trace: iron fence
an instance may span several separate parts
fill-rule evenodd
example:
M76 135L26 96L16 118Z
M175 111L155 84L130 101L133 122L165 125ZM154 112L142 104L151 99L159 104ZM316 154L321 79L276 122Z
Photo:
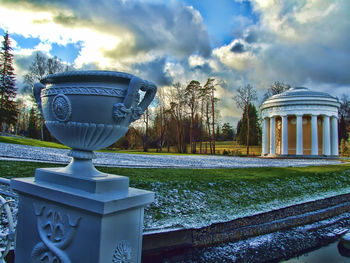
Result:
M0 219L1 217L0 226L0 263L6 263L5 258L9 251L14 247L15 241L15 227L16 223L18 198L17 194L11 189L10 184L10 179L0 178Z

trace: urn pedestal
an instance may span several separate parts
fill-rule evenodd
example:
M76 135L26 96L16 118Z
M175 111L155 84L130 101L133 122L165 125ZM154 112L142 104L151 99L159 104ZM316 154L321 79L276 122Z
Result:
M137 262L141 262L143 215L144 206L152 202L154 198L154 193L129 187L129 181L127 177L110 175L101 178L89 180L78 178L71 178L52 169L36 169L35 178L12 179L12 187L19 193L19 206L15 258L15 263L32 262L45 262L78 263ZM60 177L60 184L53 183L54 177Z
M154 193L129 187L129 178L102 173L93 166L94 151L108 146L124 135L128 129L129 124L139 118L152 101L156 92L155 85L129 74L109 71L76 71L50 75L34 86L34 92L38 105L44 116L46 125L52 134L62 143L72 148L69 155L73 157L71 163L65 167L36 169L34 178L12 179L11 187L18 192L19 200L18 219L16 237L15 262L82 263L128 263L141 261L143 216L144 206L154 201ZM145 95L140 103L139 90L144 91Z

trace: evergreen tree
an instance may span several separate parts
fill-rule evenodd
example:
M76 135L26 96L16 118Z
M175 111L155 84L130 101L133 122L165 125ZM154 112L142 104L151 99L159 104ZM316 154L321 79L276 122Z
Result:
M32 107L29 114L28 132L28 136L32 138L38 138L37 120L34 107Z
M237 141L238 141L238 136L241 132L242 123L242 119L238 121L237 124L236 128L236 132L234 140Z
M232 140L234 135L233 127L228 123L224 123L221 130L222 130L221 135L222 135L222 139L225 140Z
M222 139L222 134L221 134L219 125L217 125L216 130L215 137L217 141L221 141Z
M349 133L348 135L347 129L347 125L345 117L342 115L340 115L339 124L338 128L339 132L338 137L340 143L342 140L347 141L348 139Z
M15 124L17 120L17 114L18 114L16 102L14 100L16 96L15 75L13 65L13 56L12 52L11 43L8 32L4 33L4 41L3 39L0 55L0 131L2 131L4 122L9 125Z
M249 132L249 144L252 145L260 145L261 141L261 129L259 123L257 111L254 105L253 104L249 104L249 106L244 109L243 115L241 121L240 119L240 123L239 132L237 126L237 135L236 140L237 140L239 144L246 145L247 141L247 120L248 116L247 116L249 113L249 123L250 127Z

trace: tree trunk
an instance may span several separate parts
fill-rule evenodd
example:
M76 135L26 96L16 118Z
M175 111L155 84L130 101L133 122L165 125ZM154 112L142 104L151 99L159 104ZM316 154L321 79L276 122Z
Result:
M190 150L192 154L193 152L193 113L191 109L191 113L190 128Z
M44 125L43 116L40 120L40 124L41 128L40 126L41 136L41 140L44 141Z
M177 135L177 150L180 154L182 152L181 139L180 127L179 127L180 125L178 121L175 123L177 123L176 127Z
M0 109L0 114L4 114L1 112L3 111L5 98L4 99L5 95L5 87L2 87L1 94ZM0 116L0 132L4 131L3 130L3 123L2 118L4 117ZM3 78L4 80L5 76L3 73Z
M201 125L200 132L201 133L200 138L200 154L204 153L203 152L202 146L203 136L203 123L204 107L204 102L202 98L201 105L201 117L200 121Z
M212 135L213 151L214 155L216 154L215 145L215 108L214 103L215 105L214 96L214 89L212 89L211 99L212 107Z
M162 151L164 141L165 131L165 126L164 113L162 108L160 108L160 134L159 149L161 153Z
M249 147L250 131L250 125L249 110L249 105L247 108L247 140L246 138L247 148L246 146L247 157L249 154Z
M145 117L145 126L146 124L145 136L143 136L143 150L144 152L148 152L148 137L149 121L149 114L148 109L147 107L145 114L144 119Z
M206 113L207 125L208 137L210 150L210 154L214 153L212 151L212 142L211 131L210 124L209 109L209 102L207 102L206 109Z

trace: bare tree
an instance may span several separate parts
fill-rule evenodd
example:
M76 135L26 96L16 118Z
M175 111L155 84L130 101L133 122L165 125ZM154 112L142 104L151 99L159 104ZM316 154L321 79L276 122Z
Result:
M60 60L55 56L55 57L47 59L47 68L48 74L53 74L59 72L67 71L69 70L69 66L64 66Z
M28 73L24 77L24 81L29 87L33 87L35 83L39 82L43 77L49 74L52 74L69 70L70 68L66 66L56 57L51 58L47 56L40 52L37 52L33 60L28 69ZM39 121L41 128L41 140L44 140L44 120L36 105L35 101L34 96L31 96L33 102L35 106L35 113L39 119Z
M206 132L208 136L209 140L210 153L212 154L213 153L212 140L210 124L210 102L208 99L206 102Z
M253 101L257 100L257 96L256 91L249 83L247 86L241 87L237 89L237 93L233 98L235 101L237 106L243 111L244 111L245 107L247 110L249 106ZM247 155L249 155L249 150L250 130L250 121L249 114L247 114L247 135L246 137Z
M46 74L47 76L47 59L41 52L37 52L33 60L28 69L28 73L24 76L25 83L31 87L34 86L35 83L40 81Z
M286 91L291 88L291 86L282 82L276 81L270 86L266 92L263 97L263 101L264 101L270 97L274 95L282 93Z
M148 107L142 116L143 120L143 121L145 125L145 131L142 137L143 150L144 152L148 152L149 142L149 135L150 117L150 110Z
M341 99L340 97L340 102L339 115L344 117L344 119L349 119L350 117L350 103L349 96L346 94L342 94Z
M215 93L216 89L215 86L219 84L214 84L215 80L214 78L208 78L206 83L203 88L203 92L208 99L207 109L206 113L208 130L211 135L210 148L211 146L211 153L214 154L216 153L215 144L216 137L215 132L215 111L215 106L218 101L219 100L215 97ZM211 132L210 133L209 123L209 115L208 104L210 104L211 108Z
M349 121L350 115L350 102L349 98L347 94L342 94L342 95L339 101L340 101L339 116L339 142L343 142L347 141L348 137L349 137L347 127Z
M170 91L168 95L169 107L169 108L166 113L170 113L171 117L175 122L176 128L176 137L177 151L181 153L187 152L186 151L186 146L184 142L184 126L183 128L185 113L185 90L183 86L179 83L175 83Z
M156 142L157 152L162 152L162 150L166 142L166 140L168 129L168 120L167 116L169 115L166 111L166 107L165 102L166 104L166 98L165 94L164 89L159 89L156 96L157 100L156 115L154 125L156 130L157 136L157 144Z
M190 110L190 143L191 153L195 153L196 149L196 144L194 140L194 122L196 113L197 113L199 101L199 97L201 86L199 82L195 80L192 80L187 86L185 90L185 93L187 104Z

